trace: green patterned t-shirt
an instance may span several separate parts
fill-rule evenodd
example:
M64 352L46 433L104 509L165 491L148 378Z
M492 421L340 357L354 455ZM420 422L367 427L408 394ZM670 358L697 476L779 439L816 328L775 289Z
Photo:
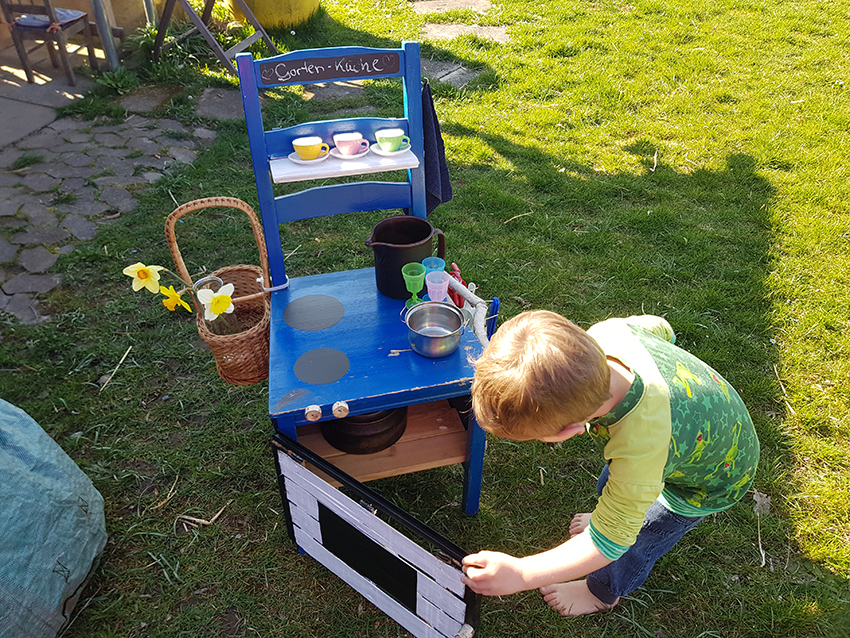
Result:
M717 372L694 356L670 343L674 336L666 321L653 315L610 320L594 325L588 332L600 345L607 356L623 363L635 374L635 380L624 398L611 412L588 423L588 431L598 442L609 465L610 476L591 518L590 533L598 549L614 561L633 544L648 508L656 499L673 512L690 517L702 516L729 508L744 495L752 483L759 456L759 443L750 417L739 395Z

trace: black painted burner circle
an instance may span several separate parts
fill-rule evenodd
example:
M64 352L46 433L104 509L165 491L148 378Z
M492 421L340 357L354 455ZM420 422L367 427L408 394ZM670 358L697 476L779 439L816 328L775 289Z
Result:
M348 357L341 351L331 348L319 348L307 352L301 355L296 361L293 369L296 376L303 382L316 385L328 384L337 381L347 374L350 364Z
M292 328L305 331L319 331L335 325L344 315L344 306L340 301L333 297L326 295L316 294L314 295L307 295L294 300L288 304L284 310L283 319Z

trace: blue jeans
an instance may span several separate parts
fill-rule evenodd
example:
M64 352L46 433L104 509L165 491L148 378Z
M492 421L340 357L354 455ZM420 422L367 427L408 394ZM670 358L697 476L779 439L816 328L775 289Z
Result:
M586 581L589 591L604 603L610 605L615 603L618 597L626 595L642 586L648 577L656 561L668 551L691 529L705 517L686 517L670 511L656 501L647 510L644 522L635 542L622 556L605 567L589 574ZM597 485L597 491L600 496L609 476L607 464L599 478Z

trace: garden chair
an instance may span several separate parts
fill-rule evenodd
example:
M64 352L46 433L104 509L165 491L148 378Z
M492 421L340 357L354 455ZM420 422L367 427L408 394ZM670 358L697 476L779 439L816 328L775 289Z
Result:
M215 0L205 0L204 9L200 16L187 0L166 0L158 27L157 36L153 47L154 60L158 61L162 51L167 50L174 42L165 43L165 39L175 6L179 1L181 7L192 22L194 26L177 38L176 42L196 33L200 33L219 60L230 73L236 74L236 70L231 60L239 53L243 51L261 38L272 55L278 52L273 42L244 0L234 0L249 24L253 26L255 32L226 51L222 48L209 29L209 25Z
M34 76L25 45L26 40L40 41L45 44L54 67L58 68L60 61L71 86L76 86L76 79L68 57L67 46L69 37L82 32L88 52L90 67L94 70L98 69L92 41L92 36L87 13L70 9L54 8L50 0L23 0L15 2L8 0L1 0L5 20L10 27L12 38L29 83L34 83Z

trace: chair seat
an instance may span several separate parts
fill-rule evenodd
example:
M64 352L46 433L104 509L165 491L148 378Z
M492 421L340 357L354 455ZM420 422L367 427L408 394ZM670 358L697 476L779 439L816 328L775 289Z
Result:
M46 28L50 26L50 20L46 15L38 14L26 14L19 17L15 20L15 25L25 28ZM55 8L54 12L61 26L85 16L85 12L76 10Z

